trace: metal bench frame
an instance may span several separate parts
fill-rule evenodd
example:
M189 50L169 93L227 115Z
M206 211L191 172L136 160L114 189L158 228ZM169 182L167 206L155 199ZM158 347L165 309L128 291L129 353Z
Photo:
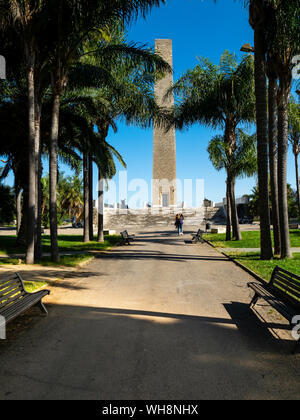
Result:
M130 245L130 243L134 241L134 235L129 235L127 230L123 230L125 231L121 232L122 242L122 244L126 244Z
M200 228L197 233L198 234L192 234L192 243L199 243L197 242L203 243L204 241L202 237L203 233L204 233Z
M286 319L287 319L290 324L291 328L294 328L293 318L300 315L300 277L278 266L274 270L270 282L267 284L256 283L252 282L248 283L248 287L252 289L255 293L249 307L254 307L259 299L263 299ZM295 353L300 343L300 337L293 351Z
M30 293L25 290L24 284L22 279L19 273L15 273L12 277L0 280L0 315L5 318L6 323L8 323L34 306L39 306L39 307L43 313L48 314L47 310L42 302L42 298L50 294L50 290L42 290L34 293Z

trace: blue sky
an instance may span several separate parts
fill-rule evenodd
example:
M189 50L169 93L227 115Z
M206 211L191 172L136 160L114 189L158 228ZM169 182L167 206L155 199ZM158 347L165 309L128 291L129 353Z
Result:
M204 56L217 63L223 51L227 49L241 57L240 47L245 43L253 44L253 32L248 22L248 11L243 8L240 1L228 0L219 0L215 3L211 0L168 0L166 5L152 11L145 20L141 18L129 28L128 40L142 43L154 48L155 38L169 38L173 40L174 79L176 79L189 68L193 68L197 63L196 56ZM216 172L209 161L206 149L209 141L218 132L196 125L192 129L182 132L177 132L177 176L181 179L205 179L205 196L216 202L221 201L225 194L225 182L226 176L224 172ZM128 181L138 178L143 178L150 184L152 176L153 130L142 130L119 123L116 136L111 131L108 139L112 145L118 149L127 163L128 171ZM238 180L237 185L237 195L249 194L257 181L253 178ZM294 160L290 150L288 172L288 181L295 189ZM61 164L59 168L69 174L68 168ZM93 193L96 198L96 179ZM13 183L11 177L8 183Z
M253 31L248 22L248 11L244 9L239 1L229 0L218 0L216 4L211 0L169 0L165 6L153 10L146 20L140 19L130 27L128 37L130 41L143 42L154 48L155 38L169 38L173 40L174 79L178 78L189 68L193 68L197 63L196 56L205 56L214 62L218 63L221 55L225 49L236 53L239 57L243 56L240 49L243 44L248 42L253 45ZM177 150L177 178L182 179L205 179L205 196L218 203L225 195L225 182L226 176L224 172L216 172L209 161L206 149L209 141L217 132L196 124L193 128L176 134ZM109 140L120 152L126 161L128 168L128 179L143 178L150 182L152 175L152 158L153 136L152 130L144 130L119 124L119 129L117 135L110 134ZM250 193L257 180L253 178L238 180L237 185L237 196ZM293 158L290 154L288 179L291 184L295 186Z

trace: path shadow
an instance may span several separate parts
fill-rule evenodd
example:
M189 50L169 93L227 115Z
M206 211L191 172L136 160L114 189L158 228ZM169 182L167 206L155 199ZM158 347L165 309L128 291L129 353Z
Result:
M0 342L1 363L6 367L0 370L0 399L101 399L105 400L170 399L246 399L295 397L300 391L300 377L295 374L278 347L275 339L266 332L241 303L224 304L230 317L191 316L187 315L126 308L114 308L59 305L47 305L49 316L27 326L25 332L18 337L8 335L12 346L5 346Z
M268 330L282 330L289 331L291 327L287 324L277 323L268 321L262 317L262 315L250 308L249 304L237 302L233 302L229 304L224 304L224 307L237 327L244 340L248 343L249 347L263 349L270 351L278 351L283 350L287 353L291 352L295 344L292 340L279 339L276 333L277 338Z
M16 269L15 271L19 273L25 282L30 282L34 283L47 282L49 286L71 290L84 290L88 288L81 285L76 284L72 283L72 280L77 279L99 278L100 277L107 276L108 274L95 271L82 271L84 270L76 271L61 271L49 270L45 271L43 270L39 270L25 271ZM15 272L7 272L5 273L0 273L0 279L9 279Z
M114 249L111 253L107 254L95 255L95 258L106 259L115 259L150 260L161 260L175 262L181 262L183 263L191 261L211 261L230 262L230 260L225 257L221 256L208 256L188 255L172 254L153 251L145 250L146 251L133 249L132 252L129 247L125 250Z

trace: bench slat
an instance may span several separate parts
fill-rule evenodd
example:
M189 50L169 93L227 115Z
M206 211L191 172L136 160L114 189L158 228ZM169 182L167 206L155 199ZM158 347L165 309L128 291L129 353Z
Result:
M293 277L294 278L300 282L300 276L299 276L284 269L278 266L277 266L275 270L274 270L277 274L277 272L281 272L285 274L289 277Z
M275 277L277 278L273 281L272 286L276 286L275 287L278 285L287 289L294 289L297 294L299 294L300 292L300 285L299 285L287 280L287 279L279 277Z
M45 294L43 290L42 292L38 292L33 294L28 294L21 299L20 299L13 305L11 305L6 308L2 311L2 314L8 314L12 312L13 312L20 307L26 306L31 303L34 302L38 301L48 293L46 292Z
M0 304L0 315L4 309L9 306L15 302L22 298L23 295L19 293L20 294L14 295L14 296L7 299L7 300Z
M300 304L300 295L299 291L295 290L293 287L285 284L286 283L276 282L277 283L272 285L272 286L274 290L278 290L279 292L288 294L296 300L294 301L298 301Z
M299 314L299 310L295 309L297 308L292 308L287 304L281 300L279 296L274 296L270 291L267 285L265 288L264 286L257 283L249 283L248 286L253 289L256 293L275 309L290 322L291 322L294 316Z
M14 284L16 285L11 285L5 289L1 290L0 293L0 303L4 298L5 300L5 295L9 292L13 290L23 290L23 287L19 284Z
M278 278L280 278L292 283L300 287L300 279L299 281L296 277L290 276L283 272L278 271L273 274L272 282Z
M21 284L19 280L18 279L14 279L16 280L8 282L2 284L0 287L0 296L2 292L7 288L11 286L19 284L19 285Z
M31 307L40 302L42 298L46 296L50 292L47 290L39 292L32 294L27 294L24 298L20 299L15 304L11 305L4 310L1 314L5 318L7 322L15 318L19 315L21 314Z
M0 310L1 314L2 312L6 307L10 306L21 298L26 294L22 281L18 274L17 273L10 279L2 281L0 295Z
M0 307L4 304L7 299L13 296L19 295L20 296L21 296L27 293L22 289L19 287L15 288L13 288L4 295L2 297L0 303Z
M274 279L272 284L275 286L277 283L281 283L279 284L283 285L288 288L290 287L295 289L296 291L300 291L300 285L295 282L288 280L287 279L282 277L276 276L276 278Z
M50 290L44 290L34 293L30 293L26 292L21 276L17 272L14 276L0 280L0 315L4 317L7 323L23 313L31 307L39 303L41 304L41 309L45 312L47 312L42 303L42 298L47 295L50 294Z
M0 288L2 287L1 285L5 283L7 283L18 280L19 282L19 279L17 275L15 275L13 276L7 277L3 279L0 280Z
M274 293L282 300L289 303L291 307L295 308L293 309L297 308L298 313L300 316L300 301L298 300L292 295L287 292L284 292L277 288L272 290L274 291Z
M300 283L298 280L298 276L292 274L278 267L274 270L270 284L276 289L279 289L279 292L287 294L289 296L289 300L293 299L296 303L300 301Z
M277 266L273 271L270 283L266 284L261 284L252 282L248 283L248 287L252 289L255 293L250 305L251 306L256 304L259 298L263 298L267 303L275 309L290 322L291 326L293 325L294 317L300 315L300 277ZM295 355L296 349L300 342L300 338L293 352Z

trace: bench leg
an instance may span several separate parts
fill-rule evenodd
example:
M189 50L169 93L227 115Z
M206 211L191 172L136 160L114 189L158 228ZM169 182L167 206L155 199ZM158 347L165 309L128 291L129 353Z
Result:
M39 307L44 314L48 315L48 312L45 306L42 302L41 300L37 305L38 307L39 305Z
M249 305L251 309L253 307L254 307L259 299L259 295L255 294L252 300Z

